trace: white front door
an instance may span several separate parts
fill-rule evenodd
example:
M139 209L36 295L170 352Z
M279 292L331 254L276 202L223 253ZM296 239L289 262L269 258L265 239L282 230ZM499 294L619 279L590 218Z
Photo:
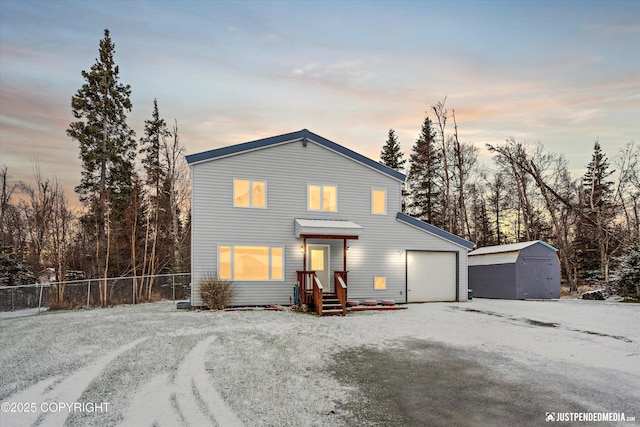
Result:
M330 249L328 245L307 245L307 270L315 271L322 285L325 292L331 292L330 269L329 261Z

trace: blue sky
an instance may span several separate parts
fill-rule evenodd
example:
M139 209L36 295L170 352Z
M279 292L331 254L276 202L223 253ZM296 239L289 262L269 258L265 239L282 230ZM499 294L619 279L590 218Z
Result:
M33 160L38 156L45 176L57 176L71 196L80 179L77 143L65 135L71 118L70 98L83 83L81 73L94 63L105 27L111 31L123 83L131 85L133 108L128 121L141 138L144 120L151 116L153 99L157 97L161 114L170 124L177 118L182 144L192 153L305 128L377 160L389 128L395 129L404 151L408 153L418 134L427 109L446 95L448 108L455 109L461 141L476 144L488 163L485 143L500 143L510 137L530 143L541 141L548 150L565 154L572 169L579 173L589 161L594 140L598 138L610 159L627 143L640 137L640 0L489 1L475 0L387 2L381 1L44 1L0 0L0 161L16 179L30 180Z

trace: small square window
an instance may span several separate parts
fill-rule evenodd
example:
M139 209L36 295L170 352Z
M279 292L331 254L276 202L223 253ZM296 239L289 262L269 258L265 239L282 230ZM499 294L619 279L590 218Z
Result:
M378 276L379 277L374 277L374 289L377 290L382 290L386 289L386 277Z

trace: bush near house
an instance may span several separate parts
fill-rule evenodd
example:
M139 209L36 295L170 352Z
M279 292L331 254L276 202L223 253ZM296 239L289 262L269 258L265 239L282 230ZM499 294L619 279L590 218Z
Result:
M230 305L235 295L235 289L232 281L218 278L217 274L212 273L208 273L199 281L200 296L203 302L212 310L221 310Z

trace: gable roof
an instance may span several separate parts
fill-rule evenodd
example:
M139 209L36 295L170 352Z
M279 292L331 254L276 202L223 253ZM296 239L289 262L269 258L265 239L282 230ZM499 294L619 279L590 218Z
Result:
M405 175L389 167L338 144L305 129L299 131L257 140L211 150L186 156L187 163L191 165L215 159L243 153L279 144L301 140L304 143L310 141L343 155L355 161L378 171L403 182L405 179Z
M408 215L398 212L396 218L397 220L425 231L463 247L469 250L473 249L475 245L474 243L430 224L419 220Z
M516 252L536 244L540 244L552 250L557 252L559 250L554 247L540 240L535 240L537 241L532 241L501 245L491 246L480 248L469 253L469 256L473 256L489 254L508 252Z

